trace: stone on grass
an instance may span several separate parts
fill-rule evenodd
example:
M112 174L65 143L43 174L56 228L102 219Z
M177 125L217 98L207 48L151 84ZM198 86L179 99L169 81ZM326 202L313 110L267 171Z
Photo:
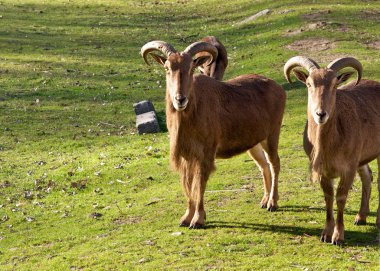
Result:
M156 113L153 105L149 100L145 100L134 104L133 105L136 115L136 125L139 134L151 133L155 133L160 132L160 130Z
M160 131L160 130L156 114L154 111L150 111L136 116L136 126L138 130L139 134L150 133L156 133Z
M271 12L271 10L270 9L267 9L263 10L243 20L235 24L237 25L239 25L237 26L242 25L250 22L260 17L265 15L269 15Z
M145 100L134 104L133 105L136 115L138 115L146 113L151 111L155 111L153 104L149 100Z

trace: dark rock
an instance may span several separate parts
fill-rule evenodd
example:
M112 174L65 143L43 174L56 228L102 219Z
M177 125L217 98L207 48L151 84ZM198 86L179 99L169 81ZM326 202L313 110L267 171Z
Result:
M151 111L155 111L153 104L149 100L145 100L134 104L133 105L136 115L138 115L146 113Z
M160 132L160 130L156 114L154 111L150 111L136 116L136 125L139 134L150 133L155 133Z

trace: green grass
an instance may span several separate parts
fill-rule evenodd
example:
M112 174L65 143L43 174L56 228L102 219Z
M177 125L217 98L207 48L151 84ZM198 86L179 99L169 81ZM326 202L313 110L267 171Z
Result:
M356 181L350 194L345 213L346 243L342 248L319 242L325 216L323 194L318 185L308 181L308 163L302 147L302 136L306 113L307 93L300 84L286 84L281 70L287 58L304 53L325 65L337 56L353 55L363 63L365 78L380 80L379 51L367 44L380 39L380 3L376 1L250 1L246 0L222 1L189 0L143 1L36 1L2 0L0 7L0 270L129 270L133 269L208 270L379 270L379 237L375 224L378 194L374 184L368 225L359 227L352 224L360 202L360 182ZM179 50L207 35L215 35L225 44L231 60L224 78L255 72L265 75L282 84L288 93L287 105L280 142L282 169L280 177L280 209L273 214L259 208L262 191L262 183L258 169L246 154L227 160L217 160L217 170L209 180L206 195L207 227L203 230L188 230L176 226L186 208L177 175L169 170L168 159L169 150L167 133L140 136L136 134L133 103L145 99L153 101L164 127L164 73L160 66L146 66L139 54L140 47L152 39L166 40ZM292 51L285 48L295 41L313 37L329 39L336 42L335 47L325 51ZM324 29L306 30L296 35L287 35L288 31L298 29L312 22L305 15L325 10L313 20L329 22ZM273 13L238 27L236 23L265 8L271 8ZM372 164L374 175L378 175L378 169ZM340 31L343 24L349 30Z

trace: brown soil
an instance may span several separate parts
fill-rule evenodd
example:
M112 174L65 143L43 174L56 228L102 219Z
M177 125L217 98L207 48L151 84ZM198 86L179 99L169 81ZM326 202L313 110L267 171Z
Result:
M326 16L324 15L332 13L331 12L331 10L324 10L320 11L314 12L307 14L306 14L302 16L303 19L309 21L317 21L325 19Z
M367 44L368 46L368 47L376 49L380 49L380 40L376 40L378 41L371 42Z
M299 34L305 31L307 31L312 30L310 31L321 29L329 31L349 32L349 28L346 25L338 23L322 21L316 21L314 22L308 23L308 24L295 30L289 29L284 34L285 37L298 35Z
M288 37L294 36L299 34L305 31L305 30L302 26L301 28L294 30L290 30L292 29L287 30L286 33L283 34L283 36Z
M363 12L362 10L363 17L367 20L373 20L379 22L380 22L380 10L364 10Z
M311 38L309 39L300 40L293 42L293 43L286 46L287 49L293 50L295 51L308 53L311 52L317 52L324 51L330 49L335 48L335 42L325 39L315 38Z
M285 36L294 36L299 34L305 31L310 30L320 29L324 29L327 24L328 23L321 21L323 22L319 22L311 23L307 25L294 30L288 29L284 35Z

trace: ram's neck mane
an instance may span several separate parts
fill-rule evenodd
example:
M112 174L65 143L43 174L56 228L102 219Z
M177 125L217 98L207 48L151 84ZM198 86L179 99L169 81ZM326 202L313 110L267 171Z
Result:
M188 125L190 124L193 113L195 109L194 106L195 104L194 97L189 97L188 107L183 111L179 112L175 110L168 96L166 99L166 115L167 127L169 132L170 140L170 163L171 167L175 170L180 170L184 163L183 159L183 152L187 150L186 139L186 131L189 130Z
M319 181L323 173L329 170L330 161L334 156L336 141L338 133L336 123L336 117L334 113L324 125L318 125L314 122L313 118L309 113L308 121L309 125L308 130L309 139L313 145L313 149L311 155L311 161L312 179L315 181Z

